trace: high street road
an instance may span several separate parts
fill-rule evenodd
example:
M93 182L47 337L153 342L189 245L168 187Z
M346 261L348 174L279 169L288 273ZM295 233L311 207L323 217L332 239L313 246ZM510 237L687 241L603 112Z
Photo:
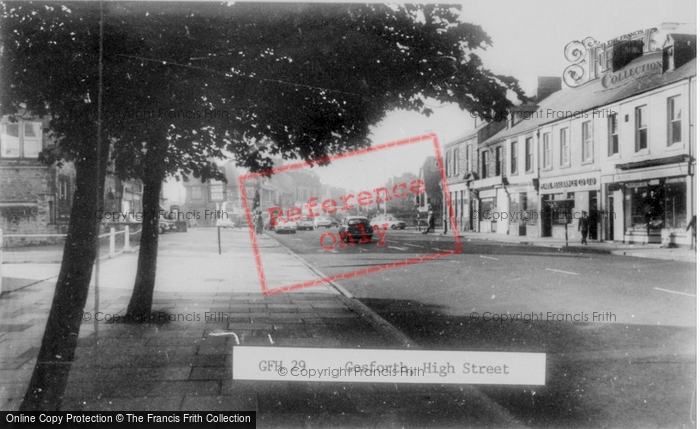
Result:
M341 280L339 284L425 349L446 350L547 352L547 384L543 387L488 386L479 388L513 414L532 426L590 425L593 421L614 426L634 424L681 427L690 424L695 385L696 267L690 263L612 255L595 248L572 247L564 249L472 239L468 235L462 241L462 253ZM413 231L388 231L383 245L377 247L378 236L370 243L324 250L320 244L321 234L338 231L332 228L288 234L268 233L320 272L330 276L428 255L455 248L454 237L440 234L420 234Z

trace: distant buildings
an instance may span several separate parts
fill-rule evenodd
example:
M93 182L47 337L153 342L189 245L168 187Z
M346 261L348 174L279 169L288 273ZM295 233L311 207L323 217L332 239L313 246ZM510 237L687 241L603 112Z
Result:
M419 171L418 179L425 183L425 191L415 197L415 203L419 218L426 219L430 210L432 210L436 220L436 226L443 221L442 211L443 203L443 193L441 175L438 162L436 157L431 156L427 157Z
M220 166L220 169L227 179L226 183L215 181L202 182L198 179L190 177L188 181L183 183L186 191L185 202L181 208L182 212L191 213L195 219L198 226L212 226L216 223L216 219L205 215L206 211L210 212L224 208L227 212L242 218L245 208L238 182L240 175L245 174L245 170L237 168L232 160ZM260 210L276 206L286 209L293 206L299 206L314 196L321 198L323 191L320 180L314 171L303 170L292 170L273 174L271 177L261 177L245 181L245 191L249 206L252 210L256 194L259 194ZM278 159L274 165L278 166L282 164L282 160Z

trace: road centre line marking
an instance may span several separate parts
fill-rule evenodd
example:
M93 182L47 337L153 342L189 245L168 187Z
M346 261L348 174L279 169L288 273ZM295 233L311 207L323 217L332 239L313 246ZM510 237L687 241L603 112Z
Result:
M399 243L405 246L417 247L422 248L423 246L414 244L404 243L400 241L394 240L384 240L388 243Z
M406 246L417 247L421 248L424 246L412 244L406 243L402 243Z
M579 273L570 272L566 271L553 269L547 268L545 269L550 271L562 273L573 275L579 275Z
M480 255L481 258L489 259L493 260L497 260L497 261L500 259L492 257L491 257Z
M430 248L433 250L437 251L441 251L444 249L434 248Z
M389 248L401 250L404 251L409 249L406 248L399 247L393 246L386 246Z
M652 288L655 290L657 290L671 293L678 294L692 297L696 297L696 295L680 292L674 291L656 287Z

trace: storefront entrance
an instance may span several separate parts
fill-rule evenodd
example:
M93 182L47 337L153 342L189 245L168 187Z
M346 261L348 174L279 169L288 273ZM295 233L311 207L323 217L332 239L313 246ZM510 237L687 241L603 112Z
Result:
M608 240L614 240L615 234L615 210L614 212L615 204L615 200L613 196L608 196L608 219L607 223L608 227Z
M542 210L542 237L552 237L552 209L551 205L546 203L546 199L547 198L543 197L542 206L541 204Z
M589 239L596 241L598 240L598 227L600 218L599 214L598 205L598 200L597 191L589 191Z

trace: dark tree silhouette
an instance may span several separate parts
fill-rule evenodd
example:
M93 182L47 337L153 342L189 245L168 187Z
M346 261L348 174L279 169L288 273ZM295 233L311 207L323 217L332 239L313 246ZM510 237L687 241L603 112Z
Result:
M144 213L157 213L161 185L166 176L222 179L213 160L224 156L224 150L234 155L237 165L259 172L271 167L274 156L312 160L370 145L368 131L392 109L411 110L430 115L425 99L457 103L461 108L477 111L486 119L502 117L511 105L507 92L523 95L515 79L496 75L485 69L475 52L491 43L480 26L459 22L457 8L437 5L322 4L110 3L104 4L103 101L102 140L109 146L119 176L144 180ZM0 98L3 115L26 109L36 116L48 116L56 145L42 154L46 162L75 161L76 188L62 267L35 371L21 408L25 410L58 410L75 350L94 260L99 219L83 215L100 209L108 150L96 151L100 4L88 3L3 3ZM137 318L151 312L158 246L158 216L145 216L135 286L127 313Z

